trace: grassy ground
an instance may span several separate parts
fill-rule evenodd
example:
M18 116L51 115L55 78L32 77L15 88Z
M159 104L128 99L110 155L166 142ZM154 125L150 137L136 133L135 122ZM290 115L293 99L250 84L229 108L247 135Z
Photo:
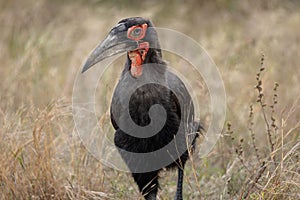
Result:
M192 161L188 163L185 172L184 195L186 199L300 199L300 163L299 159L300 139L300 95L299 91L300 77L300 34L300 4L296 1L263 0L245 1L222 0L208 1L167 1L163 3L159 1L104 1L99 0L87 1L52 1L40 0L8 1L0 0L0 76L1 80L0 91L0 152L0 199L136 199L141 198L129 174L117 171L104 166L89 154L74 131L71 106L71 98L74 79L88 53L120 19L131 16L142 16L150 18L156 26L174 29L189 35L201 44L209 53L219 68L225 84L227 99L227 117L222 136L212 152L206 158L200 159L196 150ZM176 172L162 172L160 199L172 199L175 192L176 182ZM203 89L204 96L208 96L206 89ZM206 116L201 120L206 122ZM201 105L205 111L205 104Z

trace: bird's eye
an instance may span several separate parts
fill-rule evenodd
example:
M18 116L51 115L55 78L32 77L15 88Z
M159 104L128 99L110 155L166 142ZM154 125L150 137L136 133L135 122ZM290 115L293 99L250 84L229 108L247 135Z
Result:
M143 38L145 37L146 32L147 28L147 24L143 24L141 25L133 26L128 29L127 33L127 37L133 40L138 41Z
M131 32L131 36L134 38L138 38L141 34L142 30L142 28L138 27L136 28Z

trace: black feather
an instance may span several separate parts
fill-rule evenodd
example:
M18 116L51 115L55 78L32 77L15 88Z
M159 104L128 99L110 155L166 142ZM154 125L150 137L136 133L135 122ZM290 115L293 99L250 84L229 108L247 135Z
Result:
M187 149L188 143L194 150L196 140L198 133L202 128L199 123L194 122L194 106L190 95L183 82L173 73L168 70L166 64L163 60L161 51L156 33L147 33L146 39L154 44L150 45L155 48L149 49L144 64L153 63L157 65L147 65L143 66L143 75L154 82L138 87L139 82L139 78L132 77L129 71L131 62L128 57L123 71L114 92L111 105L111 121L116 131L114 139L115 144L118 148L120 153L130 170L134 172L133 166L130 165L133 158L126 152L142 153L153 152L165 146L170 143L174 144L174 148L181 148ZM122 104L122 99L127 93L130 87L137 88L131 96L129 103L129 110L130 116L136 125L144 127L151 123L151 119L149 115L149 109L154 105L159 104L165 109L167 116L166 122L162 129L155 135L147 138L141 138L130 135L120 128L118 124L120 117L126 108ZM158 175L159 169L151 172L141 173L132 173L134 180L138 185L140 190L146 199L156 199L156 195L158 186ZM182 155L173 157L174 161L165 168L171 168L177 166L179 170L182 170L189 156L188 150L186 150ZM129 27L133 25L141 24L145 22L152 26L151 22L142 18L131 18L120 21L119 23L125 23ZM177 199L182 199L182 184L183 170L180 175L178 180ZM178 129L182 120L185 122L183 130ZM187 142L187 134L193 134L190 142ZM174 135L179 134L178 141L174 142ZM148 160L143 160L141 164L147 164ZM158 83L164 83L167 87Z

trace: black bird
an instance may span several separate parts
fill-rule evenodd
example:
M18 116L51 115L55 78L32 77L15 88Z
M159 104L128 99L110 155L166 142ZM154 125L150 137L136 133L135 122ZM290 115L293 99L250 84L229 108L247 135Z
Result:
M90 67L106 58L120 53L127 52L127 61L113 95L111 105L111 122L116 131L114 137L114 141L123 159L132 173L133 177L145 199L150 200L156 199L158 188L158 174L161 169L166 168L168 169L178 167L178 176L177 189L175 199L179 200L182 199L182 188L184 171L184 167L190 153L194 148L196 139L201 128L200 124L194 121L194 106L190 95L183 82L173 73L169 71L166 64L163 60L157 33L150 20L138 17L122 19L110 32L106 38L101 42L91 54L84 65L82 72L86 71ZM128 103L126 100L128 95Z

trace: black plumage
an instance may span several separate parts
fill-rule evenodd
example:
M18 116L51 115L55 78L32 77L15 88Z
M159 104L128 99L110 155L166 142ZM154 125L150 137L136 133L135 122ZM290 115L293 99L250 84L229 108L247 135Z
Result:
M141 27L145 23L147 28L145 36L136 41L136 46L132 47L131 42L128 38L121 40L126 40L127 47L122 47L124 51L128 52L125 66L114 92L111 104L111 122L116 131L114 139L115 144L128 167L132 173L133 177L145 199L150 200L156 199L158 187L158 175L160 170L164 167L168 169L178 167L178 179L176 195L175 199L182 199L183 170L189 155L187 148L193 149L195 145L195 141L201 128L199 123L194 122L194 106L190 95L183 82L173 73L169 71L166 64L163 60L157 34L150 21L142 18L129 18L120 21L116 27L111 31L110 35L120 32L128 32L131 27ZM150 116L151 106L160 105L164 109L166 116L165 122L162 128L155 135L148 137L140 138L139 133L132 129L132 133L128 135L128 129L123 131L122 127L127 123L123 117L128 108L131 120L139 127L147 127L156 117L159 118L160 114ZM105 58L100 56L107 48L107 39L94 51L84 67L84 71L97 62ZM172 158L172 162L153 170L144 172L142 168L148 166L156 162L162 162L168 158ZM138 159L133 153L151 153L153 159ZM131 57L130 52L142 60L142 67L131 62L139 62ZM137 76L133 74L132 67L136 67L143 72ZM124 99L126 95L130 95L129 103L128 107L124 106ZM150 43L149 49L137 46L144 42ZM158 151L167 145L171 145L165 150L165 154ZM135 88L134 92L130 92L129 88ZM137 30L134 34L141 35ZM141 85L141 81L147 83ZM105 57L116 54L112 53ZM109 47L111 52L113 47ZM120 52L119 49L114 51ZM183 153L178 154L178 151Z

